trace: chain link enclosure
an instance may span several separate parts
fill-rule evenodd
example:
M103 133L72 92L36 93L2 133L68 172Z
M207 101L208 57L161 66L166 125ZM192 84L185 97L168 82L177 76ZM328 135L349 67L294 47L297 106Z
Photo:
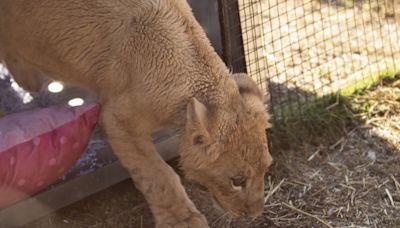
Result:
M271 110L276 118L284 117L288 113L301 113L301 108L321 97L332 94L346 95L374 83L381 77L396 74L399 68L400 60L400 42L399 38L400 14L400 0L242 0L228 1L220 0L221 18L224 35L224 50L226 63L236 71L246 71L252 78L256 80L260 87L270 99L269 104Z

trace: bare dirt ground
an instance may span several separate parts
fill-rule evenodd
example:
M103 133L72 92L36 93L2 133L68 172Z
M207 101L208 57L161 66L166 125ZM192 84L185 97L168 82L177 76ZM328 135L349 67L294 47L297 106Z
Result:
M400 67L398 62L393 60L400 58L400 28L400 1L396 0L387 1L379 0L295 0L291 1L283 0L265 0L261 2L254 0L251 7L262 17L263 37L264 42L263 55L266 59L266 71L269 75L268 79L271 83L272 101L275 106L280 106L300 100L304 100L308 96L323 95L334 92L351 84L363 83L365 79L389 68ZM250 68L256 75L259 70L255 64L255 69ZM256 22L252 27L259 29ZM249 40L254 39L255 34L251 35ZM264 81L267 77L261 76Z

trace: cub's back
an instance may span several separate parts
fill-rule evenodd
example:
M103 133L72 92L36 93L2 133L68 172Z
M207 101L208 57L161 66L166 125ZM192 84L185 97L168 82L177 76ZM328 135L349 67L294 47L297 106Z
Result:
M137 18L145 18L143 14L155 7L158 1L140 0L123 0L117 1L97 0L0 0L0 59L7 55L11 55L15 58L22 59L40 69L45 73L61 80L82 82L82 78L74 80L74 75L89 77L95 75L104 74L106 69L113 64L108 60L114 57L119 50L118 46L124 40L133 14ZM88 83L92 83L91 78Z

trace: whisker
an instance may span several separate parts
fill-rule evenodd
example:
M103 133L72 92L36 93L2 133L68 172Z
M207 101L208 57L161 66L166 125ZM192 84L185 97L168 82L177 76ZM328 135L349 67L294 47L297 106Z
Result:
M230 215L228 214L230 213L226 212L225 213L218 217L211 225L212 226L220 224L219 223L219 221L221 221L226 215Z
M222 217L226 214L225 213L223 214L216 219L215 219L211 225L213 225L218 222L221 218Z
M230 216L229 214L225 214L223 218L224 219L219 220L222 222L220 222L220 226L221 228L225 228L229 227L228 221L229 221Z
M233 217L230 215L228 215L228 222L227 223L228 227L231 227L232 221L233 221Z
M250 223L253 223L257 218L258 217L253 217L252 219L251 217Z

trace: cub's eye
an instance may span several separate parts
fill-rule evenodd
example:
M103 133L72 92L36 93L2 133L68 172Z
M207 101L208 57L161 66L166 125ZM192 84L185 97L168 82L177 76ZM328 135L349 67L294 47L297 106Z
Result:
M231 179L232 185L234 189L241 189L241 188L246 186L246 182L247 178L244 176L235 176L237 177L232 177Z

